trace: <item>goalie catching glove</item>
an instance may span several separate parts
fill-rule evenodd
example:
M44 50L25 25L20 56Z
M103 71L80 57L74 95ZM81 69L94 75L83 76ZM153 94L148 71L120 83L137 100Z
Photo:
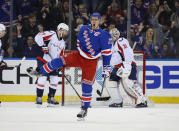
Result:
M7 67L7 63L3 61L1 61L0 64L0 70L2 70Z
M110 76L111 72L110 70L110 66L104 66L103 69L102 73L102 77L106 78Z
M123 68L122 66L118 69L117 74L119 77L128 77L130 75L131 71L131 63L129 62L123 62Z

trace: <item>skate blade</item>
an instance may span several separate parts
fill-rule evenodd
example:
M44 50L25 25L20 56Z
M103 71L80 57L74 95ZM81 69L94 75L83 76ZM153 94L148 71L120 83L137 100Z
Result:
M83 118L78 117L77 120L78 121L85 121L85 120L84 116Z
M58 105L51 104L48 103L47 107L59 107L61 105L57 104Z
M42 108L43 107L42 104L36 104L37 109L38 108Z

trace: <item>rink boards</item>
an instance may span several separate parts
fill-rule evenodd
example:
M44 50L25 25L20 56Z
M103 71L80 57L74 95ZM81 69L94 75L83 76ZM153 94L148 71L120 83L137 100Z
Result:
M158 59L156 60L147 60L146 67L146 95L156 103L179 103L179 60L165 60ZM26 74L26 70L29 66L36 67L36 63L35 59L28 59L23 63L22 63L21 67L16 68L12 67L15 65L19 65L20 59L6 59L8 60L4 60L8 63L9 67L6 70L0 71L0 100L5 101L33 101L35 100L36 88L35 84L36 80L36 78L32 78L30 77ZM65 73L67 75L71 82L80 93L81 91L80 83L81 77L81 70L76 70L72 68L66 70ZM73 97L76 99L78 99L68 83L67 82L67 87L65 87L66 92L73 94L68 96L66 97ZM61 99L61 75L59 75L59 88L57 91L57 99ZM102 88L97 86L99 85L100 86L102 82L102 78L100 77L96 77L96 83L95 88ZM99 66L97 70L97 73L101 72L101 66ZM45 88L44 96L48 93L48 88ZM141 82L141 77L139 74L138 78L140 84L142 81ZM43 98L45 102L46 98L46 96ZM92 95L96 94L94 91ZM46 87L48 87L48 84L46 84Z

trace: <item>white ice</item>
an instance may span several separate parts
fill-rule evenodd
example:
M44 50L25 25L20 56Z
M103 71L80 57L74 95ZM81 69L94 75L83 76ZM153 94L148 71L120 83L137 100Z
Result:
M155 104L155 107L137 109L135 108L119 108L97 107L93 107L89 109L87 118L83 121L77 121L76 115L80 110L80 106L67 106L61 107L63 106L52 108L47 108L45 104L42 108L37 108L34 103L28 102L25 103L21 102L8 102L4 103L1 103L0 112L0 131L179 131L179 104Z

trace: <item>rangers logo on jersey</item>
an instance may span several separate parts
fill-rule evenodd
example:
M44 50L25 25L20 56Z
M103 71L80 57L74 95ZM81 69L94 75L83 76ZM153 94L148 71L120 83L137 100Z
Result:
M100 32L95 32L94 36L96 36L100 35Z

